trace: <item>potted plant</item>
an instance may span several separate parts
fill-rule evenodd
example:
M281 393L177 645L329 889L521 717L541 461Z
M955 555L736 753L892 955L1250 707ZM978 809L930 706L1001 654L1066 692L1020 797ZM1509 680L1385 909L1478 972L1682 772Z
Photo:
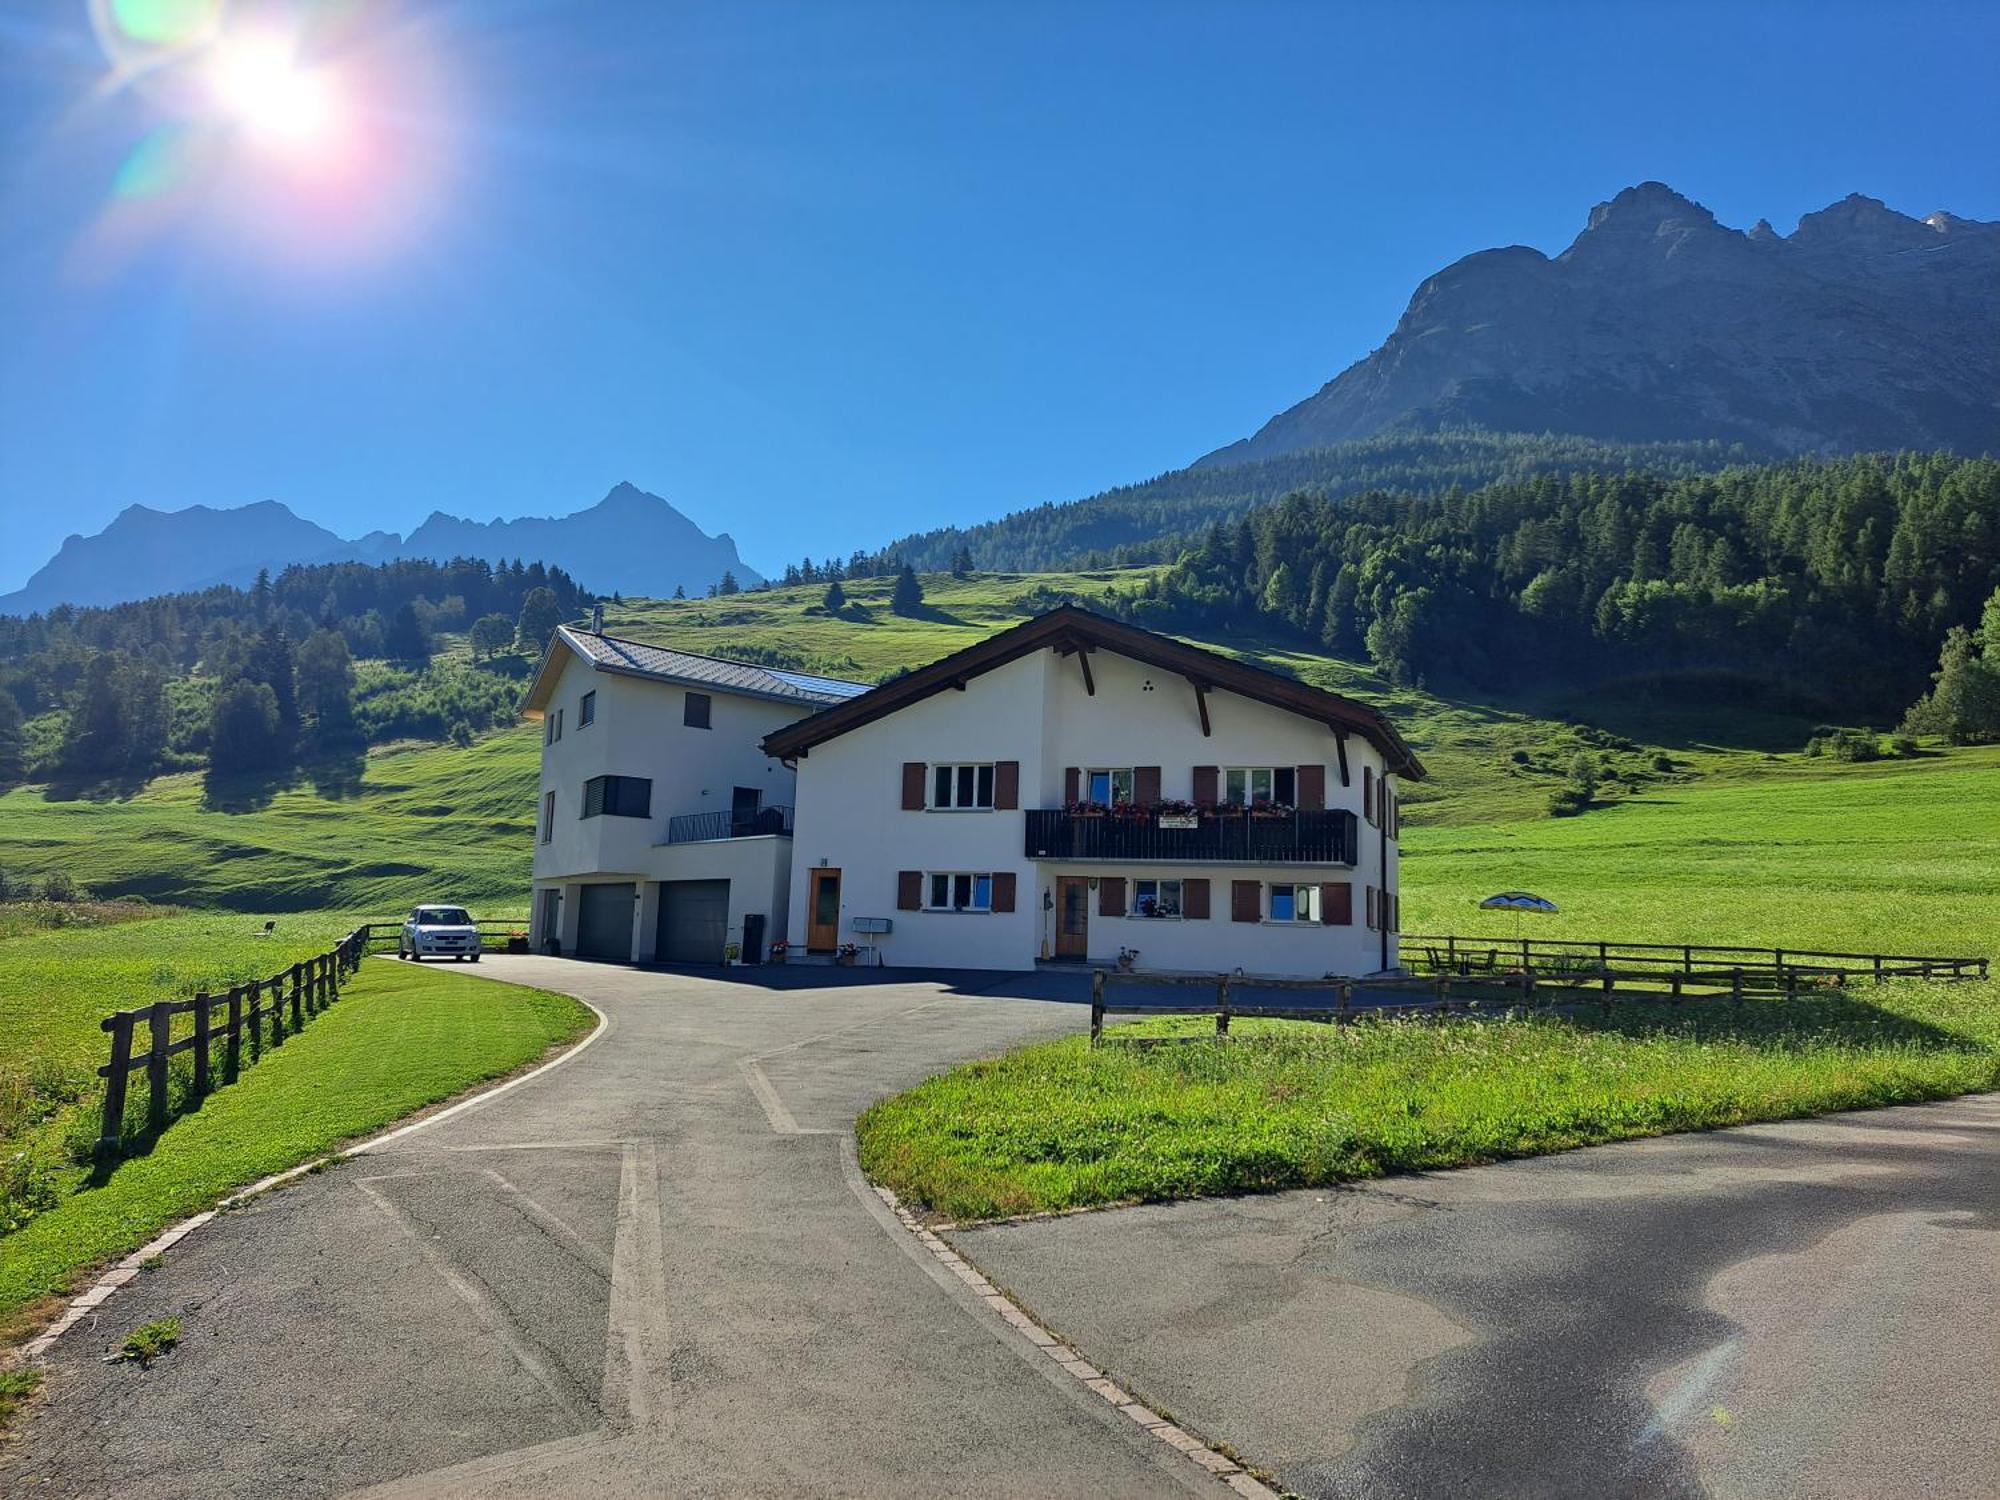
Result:
M1065 810L1071 817L1103 817L1110 811L1104 804L1086 800L1080 800L1068 804Z
M841 945L837 953L837 963L842 966L854 966L857 960L859 951L857 945L849 943Z
M786 962L789 949L789 944L787 940L779 939L770 944L768 950L768 958L771 963L782 964Z
M735 966L740 963L741 949L739 944L733 942L725 944L724 952L725 964L729 966Z

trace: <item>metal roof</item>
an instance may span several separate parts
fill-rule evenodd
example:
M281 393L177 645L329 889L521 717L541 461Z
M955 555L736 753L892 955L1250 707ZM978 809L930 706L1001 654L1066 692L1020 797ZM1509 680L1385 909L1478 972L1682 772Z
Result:
M869 685L676 650L563 626L557 631L562 640L597 669L636 675L658 680L706 686L757 697L822 706L841 703L868 691Z

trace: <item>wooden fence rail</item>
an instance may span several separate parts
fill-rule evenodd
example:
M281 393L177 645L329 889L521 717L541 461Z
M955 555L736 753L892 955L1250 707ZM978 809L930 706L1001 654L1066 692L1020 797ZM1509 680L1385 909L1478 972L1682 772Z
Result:
M1990 961L1985 957L1881 954L1768 947L1545 939L1514 937L1400 934L1399 943L1406 964L1432 972L1479 973L1515 968L1558 973L1617 967L1693 974L1705 969L1725 971L1740 967L1748 973L1783 978L1789 975L1837 975L1847 979L1913 977L1946 980L1987 979Z
M96 1150L100 1159L114 1158L122 1147L130 1073L143 1068L147 1079L147 1133L156 1135L167 1123L170 1098L169 1061L174 1054L192 1052L193 1072L188 1098L196 1104L215 1087L213 1053L218 1035L223 1043L222 1083L235 1082L246 1060L256 1062L267 1045L276 1048L337 998L342 981L360 965L367 943L366 927L351 932L331 949L267 978L252 980L217 996L203 992L190 999L160 1002L106 1016L100 1025L110 1036L110 1061L97 1072L106 1081L101 1130ZM174 1040L174 1017L192 1013L192 1033ZM135 1035L143 1027L145 1049L135 1051Z
M1386 1018L1488 1012L1522 1012L1595 1003L1608 1016L1616 1003L1680 1003L1724 999L1739 1007L1748 999L1796 996L1801 991L1906 977L1961 981L1987 978L1986 958L1911 958L1876 955L1803 954L1793 950L1745 949L1735 965L1686 957L1678 964L1618 968L1605 963L1524 965L1515 969L1441 967L1431 974L1377 978L1261 979L1223 974L1168 974L1096 970L1093 975L1090 1045L1112 1040L1144 1045L1203 1040L1199 1036L1170 1038L1105 1038L1104 1019L1111 1014L1165 1016L1214 1015L1217 1038L1227 1038L1232 1018L1255 1016L1345 1024L1361 1016ZM1113 1000L1109 990L1122 986L1212 988L1214 999L1186 1004ZM1302 992L1302 1004L1243 1003L1243 991ZM1847 967L1793 961L1806 958L1850 960ZM1425 996L1407 1001L1381 998L1405 993ZM1776 963L1761 962L1764 953L1782 954Z

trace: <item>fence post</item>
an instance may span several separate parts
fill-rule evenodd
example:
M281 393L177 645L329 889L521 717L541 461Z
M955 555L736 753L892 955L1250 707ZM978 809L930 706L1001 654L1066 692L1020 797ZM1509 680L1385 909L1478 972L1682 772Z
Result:
M246 1025L250 1043L250 1058L253 1063L260 1059L265 1043L262 1022L261 999L262 981L252 980L245 986L248 1002Z
M168 1049L171 1044L171 1001L160 1001L149 1007L150 1052L147 1061L149 1091L148 1110L149 1129L154 1135L164 1129L167 1115L168 1065Z
M1457 965L1455 946L1456 941L1455 935L1447 936L1447 967L1455 970Z
M1739 1008L1743 1002L1743 969L1739 967L1732 971L1731 1004Z
M195 1034L193 1092L197 1098L205 1097L211 1087L210 1044L210 1014L211 998L205 990L194 996Z
M1524 968L1522 979L1523 999L1523 1007L1526 1012L1532 1013L1535 998L1536 984L1536 977L1532 969Z
M1090 1031L1090 1044L1093 1048L1100 1043L1103 1031L1104 1012L1105 973L1101 968L1093 971L1091 1024Z
M1874 982L1879 985L1884 982L1883 968L1884 962L1883 956L1878 954L1873 958Z
M235 1083L240 1071L241 1059L242 1011L242 986L232 986L228 993L228 1030L225 1059L225 1082Z
M1230 993L1229 976L1223 973L1218 980L1217 1037L1226 1039L1229 1033L1230 1017Z
M102 1024L112 1034L111 1054L106 1073L106 1090L100 1138L97 1144L97 1154L100 1160L107 1160L116 1154L121 1142L131 1058L133 1019L131 1013L120 1013L106 1019Z
M1601 1009L1604 1016L1608 1017L1612 1011L1615 980L1607 965L1603 971L1601 979Z
M271 1043L273 1047L281 1047L285 1039L283 976L274 976L268 984L270 1002L268 1013L271 1023Z
M1530 940L1523 936L1521 943L1522 966L1525 972L1531 969L1530 950Z
M1677 1006L1683 1002L1683 982L1684 978L1683 974L1676 973L1671 978L1671 1003Z
M1352 981L1342 980L1338 987L1338 998L1337 1019L1340 1024L1346 1024L1351 1018Z
M306 965L296 963L291 970L290 982L291 1025L294 1032L302 1028L304 1017L303 1011L306 976Z

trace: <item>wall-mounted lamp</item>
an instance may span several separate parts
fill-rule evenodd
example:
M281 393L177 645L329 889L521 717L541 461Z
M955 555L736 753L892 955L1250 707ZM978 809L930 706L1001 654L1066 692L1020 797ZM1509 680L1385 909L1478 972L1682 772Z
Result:
M1097 877L1090 877L1087 881L1087 888L1091 891L1096 891L1099 886L1099 881Z

